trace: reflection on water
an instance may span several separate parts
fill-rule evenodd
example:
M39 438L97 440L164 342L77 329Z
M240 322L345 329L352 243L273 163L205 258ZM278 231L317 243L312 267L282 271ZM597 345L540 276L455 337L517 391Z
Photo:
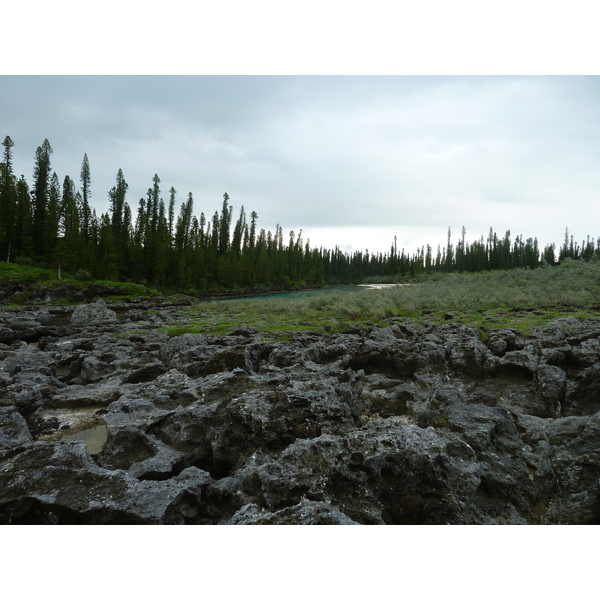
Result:
M373 289L388 289L396 287L403 287L407 285L412 285L410 284L401 284L395 283L391 284L381 283L379 284L358 284L359 289L360 288Z
M75 441L82 440L86 442L88 452L91 454L98 454L101 450L107 438L107 428L105 423L97 426L74 433L61 436L61 441Z

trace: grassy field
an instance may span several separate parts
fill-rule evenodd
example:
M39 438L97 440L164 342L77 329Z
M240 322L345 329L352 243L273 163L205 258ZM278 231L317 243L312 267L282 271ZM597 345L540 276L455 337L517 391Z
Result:
M439 274L423 277L409 285L377 290L367 289L353 293L334 292L302 298L242 299L223 302L200 302L183 311L180 325L167 329L169 336L185 333L228 333L244 325L279 335L295 331L309 330L321 333L343 332L353 325L389 325L400 320L413 322L417 325L426 323L458 322L478 328L484 337L492 329L511 327L527 333L534 327L544 327L557 318L568 315L580 319L600 316L600 263L566 260L562 265L531 270L527 269L458 274Z

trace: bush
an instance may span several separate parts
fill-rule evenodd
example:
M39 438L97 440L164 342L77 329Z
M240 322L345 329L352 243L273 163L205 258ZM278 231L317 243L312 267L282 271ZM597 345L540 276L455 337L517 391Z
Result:
M80 281L90 281L91 279L91 275L88 270L79 269L76 274L76 279Z

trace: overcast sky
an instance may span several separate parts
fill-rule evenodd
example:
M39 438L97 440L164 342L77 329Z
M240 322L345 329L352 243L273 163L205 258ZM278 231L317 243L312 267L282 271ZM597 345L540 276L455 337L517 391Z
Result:
M127 200L134 212L158 173L165 202L171 187L177 189L177 211L189 192L193 192L195 213L209 217L221 208L223 192L228 192L236 220L240 207L259 213L258 227L273 231L280 223L286 236L301 229L313 246L387 252L396 236L398 248L445 244L449 226L455 243L464 225L468 242L487 235L491 226L500 236L509 228L513 236L537 237L541 247L550 242L562 243L566 226L576 239L600 236L600 77L415 76L0 76L0 137L10 135L14 143L14 170L32 183L35 150L47 137L53 149L52 166L62 183L66 174L78 181L84 152L89 156L92 182L92 203L98 214L108 210L108 192L120 167L129 185Z

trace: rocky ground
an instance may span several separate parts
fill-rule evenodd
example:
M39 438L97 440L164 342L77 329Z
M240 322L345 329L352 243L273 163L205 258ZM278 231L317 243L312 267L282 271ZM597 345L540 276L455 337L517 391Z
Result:
M431 325L399 321L386 328L355 327L345 333L326 336L303 331L280 339L244 327L227 336L187 334L170 338L158 329L176 320L178 307L166 304L149 313L143 303L109 307L102 301L78 307L1 310L0 318L0 523L22 524L592 524L600 522L600 319L559 318L551 328L534 330L526 337L511 329L494 331L483 342L478 331L459 324Z

